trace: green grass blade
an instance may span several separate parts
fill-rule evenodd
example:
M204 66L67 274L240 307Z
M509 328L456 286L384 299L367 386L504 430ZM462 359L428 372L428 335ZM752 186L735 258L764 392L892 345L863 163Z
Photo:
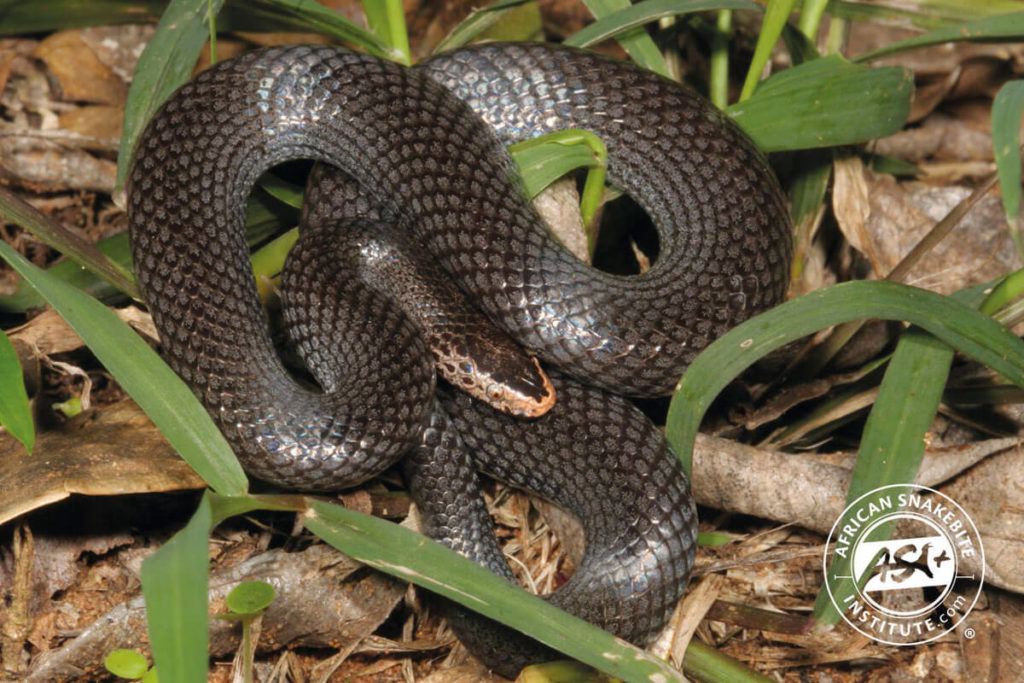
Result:
M1020 132L1022 117L1024 113L1024 80L1017 80L1006 83L999 91L993 101L991 120L993 144L1005 214L1019 251L1024 252L1020 236L1019 215L1021 203L1021 179L1022 173Z
M387 46L394 60L405 65L411 65L411 54L406 26L402 0L362 0L362 6L370 31L380 37Z
M337 13L312 0L232 0L224 9L218 22L224 29L266 31L273 32L284 30L319 33L338 41L352 45L378 57L401 61L402 55L393 49L378 35L361 27Z
M883 319L908 321L925 329L949 345L996 371L1018 386L1024 386L1024 342L1003 326L956 300L916 288L894 283L861 281L839 284L787 302L738 326L705 349L684 374L671 401L667 419L666 435L689 473L691 463L693 443L702 418L711 402L725 386L757 360L783 345L829 326L858 319Z
M996 314L1018 297L1024 293L1024 269L1019 269L1001 278L992 286L984 300L980 305L979 310L987 315L992 315L1002 322L1000 316Z
M596 213L604 190L607 164L607 149L600 137L589 131L578 129L569 129L554 132L511 145L509 150L524 182L528 195L532 198L557 179L578 168L588 167L587 175L581 197L581 212L584 225L589 225Z
M584 3L598 21L606 20L610 35L614 34L616 40L637 64L664 76L669 77L671 73L667 63L651 37L642 26L624 28L620 31L617 27L621 24L623 18L612 18L616 13L629 10L630 6L629 0L584 0ZM581 46L573 41L575 36L567 40L567 44Z
M196 512L186 526L153 555L142 562L141 579L145 600L148 629L153 656L161 680L179 683L203 683L207 680L209 631L208 626L208 540L213 524L209 495L204 495Z
M166 5L166 0L133 0L129 2L122 0L4 0L0 5L0 35L10 36L31 33L46 33L62 29L129 23L142 23L159 18Z
M781 72L762 82L749 100L731 106L725 110L766 152L850 144L888 135L900 130L908 117L913 86L912 75L898 67L870 68L848 62L837 56L830 56L804 63Z
M105 306L74 287L55 278L33 265L6 243L0 242L0 255L45 298L79 335L105 367L154 422L175 449L211 487L224 494L241 494L247 490L247 480L232 451L207 413L186 385L137 334Z
M149 119L170 95L190 77L202 47L208 39L207 20L211 12L217 13L224 0L213 0L212 9L206 0L171 0L159 22L155 33L142 53L135 71L126 102L124 122L118 160L116 192L123 190L137 141Z
M832 151L828 149L813 149L794 152L792 166L795 170L795 175L791 184L791 212L795 226L794 235L794 260L791 267L792 279L795 283L800 281L804 273L807 254L814 237L815 230L826 195L833 168L833 160Z
M711 102L719 109L724 109L729 103L728 99L729 79L729 44L732 31L732 24L733 14L732 10L719 10L716 22L715 31L712 38L711 51L709 62L709 85L708 96Z
M696 638L692 638L688 646L683 661L683 669L691 680L719 683L768 683L774 680L750 669L738 662L724 656L714 648L705 644Z
M823 15L826 9L829 4L828 0L804 0L802 4L798 25L799 31L811 41L815 39Z
M992 15L1010 13L1020 10L1021 6L1020 0L915 0L911 3L890 3L866 4L859 0L831 0L829 4L829 12L833 17L858 21L880 22L895 21L905 25L908 21L918 27L925 29L935 29L970 20L977 19Z
M580 47L586 47L611 38L621 38L623 33L635 31L647 24L662 18L676 16L699 11L739 9L759 11L761 6L749 0L644 0L635 4L605 2L595 9L591 2L586 3L598 20L564 40L565 44ZM660 73L667 73L654 68L651 69Z
M888 365L875 402L866 422L847 497L847 504L851 504L866 493L887 485L914 483L925 451L925 434L931 426L940 402L954 353L952 348L922 330L912 327L903 334ZM817 597L813 617L818 622L832 625L838 622L841 615L835 604L846 604L846 597L855 594L856 590L853 580L835 578L852 575L851 556L834 555L829 569L831 592L823 586ZM842 520L839 528L854 520ZM885 540L876 536L871 540ZM886 538L893 530L887 529Z
M106 303L127 299L123 292L72 260L63 259L46 268L47 273L69 284ZM22 278L18 277L13 294L0 297L0 311L14 313L24 313L30 309L45 306L46 302L33 287ZM130 255L128 233L122 233L93 245L109 258L123 265L130 263Z
M782 32L793 9L796 0L768 0L762 25L751 62L739 98L740 102L749 99L754 92L764 68L771 56L772 51Z
M250 196L246 209L246 222L247 240L250 246L263 243L270 237L295 224L299 212L275 201L280 197L292 198L284 183L274 187L276 193L272 198L269 192L257 191ZM119 289L99 278L90 270L69 259L64 259L48 267L46 273L69 284L106 303L125 300L125 296ZM0 297L0 311L21 313L33 308L44 306L46 302L32 286L22 278L18 278L14 294ZM126 272L131 272L132 263L128 233L121 233L92 245ZM301 188L297 192L299 206L301 203ZM33 232L33 223L23 226Z
M0 214L32 233L44 243L68 256L126 294L135 298L140 296L129 268L111 259L96 247L28 204L5 188L0 188Z
M24 382L22 370L16 350L4 332L0 330L0 424L22 443L30 454L34 445L35 435L32 413Z
M510 17L513 12L530 2L530 0L499 0L483 8L475 10L449 33L435 48L435 53L439 53L468 44L498 25L499 22Z
M682 677L659 659L619 640L599 628L573 617L429 539L392 523L320 501L310 501L311 511L305 519L305 527L348 555L377 569L409 581L455 601L496 620L523 631L568 655L626 681L683 681Z
M905 40L892 43L857 57L855 61L864 62L905 51L956 41L978 42L991 41L1020 41L1024 33L1024 10L986 17L939 29Z

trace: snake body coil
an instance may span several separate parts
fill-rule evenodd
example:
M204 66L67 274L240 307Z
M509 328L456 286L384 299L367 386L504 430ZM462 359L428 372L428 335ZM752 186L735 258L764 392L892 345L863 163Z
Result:
M554 599L563 607L635 642L645 643L662 627L684 587L694 553L695 514L685 478L657 430L626 401L554 373L557 402L549 414L531 422L517 420L446 389L437 393L420 323L391 307L388 292L344 277L352 267L325 242L301 238L285 277L299 284L289 303L292 335L324 391L311 390L293 381L276 355L248 262L243 223L243 200L261 172L291 158L315 159L336 167L361 201L422 243L488 317L537 355L587 384L631 396L668 393L696 353L731 326L783 298L791 249L788 216L773 176L750 141L711 106L667 80L610 59L555 46L510 44L475 47L436 57L413 70L333 47L295 47L263 49L216 65L179 90L155 116L139 144L130 180L129 219L137 278L153 315L169 362L201 398L251 474L288 487L325 491L354 485L414 451L406 466L430 535L508 576L474 487L476 468L557 501L582 518L588 548L578 573ZM580 264L555 242L524 195L504 145L554 129L587 127L605 139L610 157L609 178L647 210L660 234L657 263L642 275L622 278ZM474 627L466 615L459 633L506 673L535 655L510 652L502 635ZM530 378L520 383L528 394L539 384Z

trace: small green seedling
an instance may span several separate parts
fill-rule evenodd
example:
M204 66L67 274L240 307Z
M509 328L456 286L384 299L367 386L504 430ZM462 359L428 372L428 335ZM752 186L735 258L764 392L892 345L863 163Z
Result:
M606 675L588 666L577 662L563 661L556 661L527 667L521 672L517 680L518 683L622 683L617 679Z
M157 674L155 668L150 668L145 657L136 651L128 649L118 649L109 653L104 661L104 665L108 672L123 679L138 680L142 683L157 683Z
M252 664L254 655L254 645L251 641L251 624L253 620L262 615L264 610L272 603L275 597L275 590L271 584L261 581L242 582L228 594L225 603L230 613L217 615L217 618L242 622L242 648L243 678L246 683L253 682Z
M73 418L80 414L83 410L81 398L77 397L72 397L66 401L53 404L52 409L67 418Z

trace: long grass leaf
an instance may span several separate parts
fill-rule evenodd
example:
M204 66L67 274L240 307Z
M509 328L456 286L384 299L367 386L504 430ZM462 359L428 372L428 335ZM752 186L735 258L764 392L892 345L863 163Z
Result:
M250 246L263 243L272 236L294 225L297 220L298 212L279 202L267 192L258 189L250 197L246 206L246 236ZM105 303L123 302L126 297L122 291L96 276L92 271L73 260L64 259L46 268L48 274L81 290ZM43 306L47 303L30 284L19 276L12 294L0 297L0 311L21 313L33 308ZM121 233L92 245L120 268L130 273L132 265L128 233ZM34 233L34 224L26 223L23 227ZM297 205L301 204L301 187L298 191L299 200ZM277 189L284 196L284 185Z
M836 55L807 62L776 74L761 83L752 98L725 110L765 151L804 149L855 143L891 134L901 129L909 114L913 83L911 75L899 67L869 68L847 62Z
M5 333L0 330L0 426L4 427L23 444L30 454L34 445L35 433L31 408L25 387L21 365L15 348Z
M167 4L166 0L133 0L129 2L122 0L4 0L0 5L0 35L6 36L33 33L45 33L63 29L127 23L141 23L158 19Z
M566 613L429 539L392 523L321 501L310 501L311 510L304 522L308 529L348 555L375 568L414 583L524 632L556 649L607 673L627 681L680 681L685 680L658 658L615 638L606 632Z
M79 335L105 367L148 415L176 450L211 487L224 494L242 494L247 489L247 480L230 448L208 414L185 384L136 333L105 306L76 288L55 278L33 265L6 243L0 242L0 255L45 298Z
M764 69L793 9L796 0L768 0L761 30L759 31L754 53L739 98L740 102L748 99L753 93Z
M1022 117L1024 113L1024 80L1017 80L1006 83L999 91L993 101L991 117L992 137L996 163L1005 214L1019 251L1024 252L1020 236L1019 215L1021 203L1021 184L1022 170L1020 133Z
M616 40L637 64L664 76L669 77L671 73L667 63L651 37L642 26L635 26L620 30L616 29L612 30ZM628 10L630 6L629 0L584 0L584 3L598 21L622 11ZM609 18L608 21L613 25L617 25L622 20ZM571 45L575 43L565 41Z
M195 65L202 47L208 39L207 24L208 18L220 10L224 0L171 0L159 22L155 33L142 53L135 71L126 102L123 130L119 150L116 189L123 189L137 141L149 119L171 94L188 79Z
M954 355L952 348L929 334L913 327L903 334L888 365L875 402L866 422L847 497L847 504L851 504L866 493L892 484L909 484L915 481L925 451L925 435L934 420ZM834 555L828 570L830 590L823 587L816 600L813 616L819 623L836 624L841 616L835 604L846 604L845 598L856 593L854 581L835 578L853 575L850 556ZM851 520L839 521L840 528ZM875 535L871 540L885 540Z
M910 3L877 3L867 4L860 0L830 0L828 10L833 17L858 21L898 23L902 25L910 24L926 30L941 28L950 25L993 15L1010 13L1020 10L1021 6L1020 0L916 0Z
M111 259L104 253L78 235L43 214L5 188L0 188L0 214L27 230L47 245L61 252L123 292L135 298L140 296L130 270L126 266Z
M219 21L225 29L267 31L275 32L284 30L320 33L341 42L352 45L378 57L400 61L404 58L398 51L394 50L374 32L364 29L340 14L312 0L233 0L225 6Z
M402 0L362 0L363 11L370 31L380 37L388 47L395 60L405 65L411 64L411 56Z
M977 42L992 41L1020 41L1024 33L1024 10L1000 15L990 16L935 30L906 40L895 42L856 57L856 61L864 62L906 51L957 41Z
M1012 383L1024 387L1024 342L1005 327L954 299L897 283L860 281L839 284L787 302L738 326L709 346L686 371L672 398L667 418L666 435L689 473L693 442L703 416L711 402L726 385L756 361L780 346L829 326L856 319L883 319L908 321L925 329L949 345L1001 374Z
M208 539L213 523L210 500L204 495L197 510L187 525L153 555L145 560L141 569L141 581L145 599L148 630L154 659L161 680L179 683L202 683L207 680L209 632L208 625Z
M590 7L597 20L565 40L565 44L580 47L586 47L611 38L618 38L625 32L633 31L659 19L700 11L738 9L760 11L762 7L749 0L644 0L633 5L625 4L603 6L596 11Z
M532 0L499 0L487 6L475 10L454 28L449 33L435 48L435 52L438 53L468 44L497 25L503 19L507 18L509 14Z

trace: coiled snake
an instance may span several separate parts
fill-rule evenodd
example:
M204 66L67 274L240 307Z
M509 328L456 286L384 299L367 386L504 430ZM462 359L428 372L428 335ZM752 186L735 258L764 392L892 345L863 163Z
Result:
M477 468L551 499L582 518L587 546L582 565L552 600L564 608L640 645L662 628L684 587L693 559L697 518L686 480L660 434L628 401L612 394L654 396L669 393L693 356L729 327L783 298L791 249L788 215L775 179L753 144L714 108L673 82L605 57L551 45L487 44L439 56L411 69L338 48L301 46L259 50L216 65L180 89L150 122L136 152L129 190L129 218L136 272L171 366L194 388L252 475L303 490L336 490L363 481L412 451L405 467L429 534L508 577L475 486ZM618 276L592 269L569 255L552 237L524 195L504 145L564 127L589 129L604 138L610 157L609 179L648 212L660 235L657 262L640 276ZM243 203L258 175L274 165L298 157L331 164L307 192L307 228L284 273L286 315L292 338L323 390L310 389L291 378L274 349L248 261L243 222ZM479 318L463 303L452 312L418 300L437 263L506 334L556 369L548 386L532 360L470 360ZM543 654L463 614L453 620L460 637L488 663L506 673ZM548 407L554 386L555 408L536 420L513 417L442 385L435 396L435 371L423 338L423 320L440 321L452 384L469 385L507 410L537 415ZM410 314L394 309L390 300L409 295ZM484 380L460 377L462 370L484 372Z

